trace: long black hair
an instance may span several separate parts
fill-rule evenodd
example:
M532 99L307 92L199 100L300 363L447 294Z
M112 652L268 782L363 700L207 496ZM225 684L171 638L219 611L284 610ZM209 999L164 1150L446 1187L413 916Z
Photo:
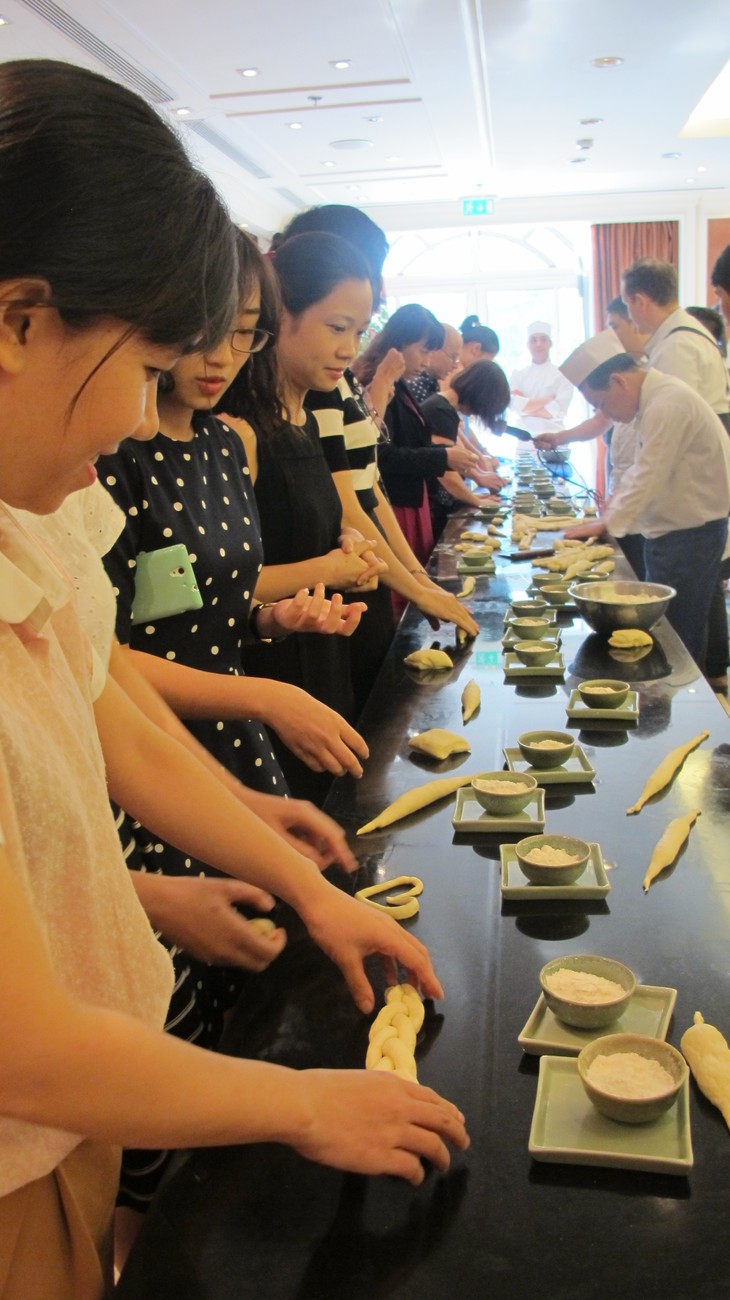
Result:
M491 428L502 418L510 403L511 395L509 383L502 368L491 360L475 361L447 381L457 396L459 409L468 415L476 416Z
M305 233L319 232L337 235L356 247L367 261L375 306L379 303L381 293L383 265L389 251L389 245L382 229L358 208L348 205L331 204L315 207L295 215L277 239L276 253L287 240Z
M265 435L276 431L283 426L278 397L278 375L276 362L275 343L280 323L281 301L277 279L269 261L263 257L256 243L242 232L237 231L239 259L238 303L240 311L258 290L260 294L260 307L258 327L267 330L271 337L263 349L250 357L214 409L215 414L226 414L232 417L245 420L257 432Z
M389 318L382 329L373 339L366 350L357 360L352 369L365 388L371 381L380 363L392 347L398 350L414 343L421 343L429 351L441 349L444 342L444 329L433 313L419 304L407 304L397 309Z
M299 316L311 306L324 299L340 284L347 280L370 281L368 262L354 245L339 236L323 232L312 232L298 235L283 242L277 249L273 263L279 284L283 307L294 317Z
M113 317L144 334L153 344L198 348L221 338L235 311L236 252L230 218L208 178L194 168L177 136L139 96L101 75L70 64L48 60L25 60L0 64L0 280L26 278L44 281L50 286L50 299L39 289L26 305L48 302L70 327L82 328L103 317Z

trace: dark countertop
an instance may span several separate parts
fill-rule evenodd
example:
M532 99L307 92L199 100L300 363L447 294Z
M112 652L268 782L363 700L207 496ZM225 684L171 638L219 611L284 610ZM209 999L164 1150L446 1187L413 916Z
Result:
M452 799L355 842L354 831L421 777L502 768L502 746L535 727L566 730L565 706L571 685L588 676L627 676L580 620L561 615L566 682L505 685L501 664L502 619L511 592L526 589L530 565L499 562L497 576L480 579L469 603L482 628L478 641L453 654L454 670L429 679L402 666L410 650L437 643L453 651L450 633L440 639L412 609L406 616L361 723L372 757L362 782L338 781L327 810L352 833L362 867L350 889L403 873L420 875L425 885L419 917L407 923L429 947L448 999L429 1010L418 1052L419 1080L451 1098L466 1114L473 1147L442 1177L432 1171L417 1191L390 1178L365 1179L315 1166L283 1148L264 1146L196 1152L166 1181L137 1244L118 1292L120 1300L436 1300L457 1294L467 1300L543 1294L555 1300L611 1300L618 1295L694 1300L706 1290L721 1295L730 1289L730 1259L725 1236L730 1135L720 1115L691 1084L691 1117L695 1164L689 1177L535 1162L527 1149L537 1082L538 1058L524 1055L515 1040L538 998L538 972L546 960L566 952L605 953L628 963L643 983L675 987L679 994L668 1038L676 1047L695 1010L727 1033L730 998L730 721L665 621L656 630L659 651L650 662L671 669L662 679L636 682L641 704L638 726L576 733L597 771L596 786L547 788L547 829L601 842L613 890L601 901L502 902L499 885L498 844L512 837L454 836ZM229 1031L227 1050L293 1065L355 1066L364 1063L368 1024L353 1007L338 973L294 926L286 954L256 984L256 1002L243 1002ZM640 884L652 849L668 821L698 805L703 811L681 860L643 895ZM665 753L705 729L712 733L668 791L635 818L624 815ZM405 737L435 725L464 733L473 752L436 766L410 757ZM482 709L462 728L460 694L471 676L482 686ZM453 557L442 547L436 557L437 572L455 590ZM382 990L384 976L374 962L372 976Z

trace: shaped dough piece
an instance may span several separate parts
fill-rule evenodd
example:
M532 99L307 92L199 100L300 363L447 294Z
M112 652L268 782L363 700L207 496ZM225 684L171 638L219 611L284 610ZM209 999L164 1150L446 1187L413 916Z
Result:
M709 737L709 733L704 731L683 746L677 748L670 752L649 777L637 802L627 810L627 816L639 813L648 800L654 795L659 793L668 786L688 755L702 744Z
M372 907L386 912L396 919L407 919L417 914L419 910L418 896L423 892L423 883L419 878L412 876L401 876L391 880L379 882L356 892L355 897ZM376 902L373 896L391 889L398 889L398 894L388 894L384 904Z
M424 649L412 653L404 658L404 663L419 670L427 670L431 669L444 670L452 669L454 665L450 657L443 651L436 649Z
M730 1129L730 1051L726 1040L719 1030L705 1022L700 1012L696 1012L693 1017L694 1023L682 1036L680 1046L699 1088L711 1103L720 1109L726 1124Z
M684 816L674 819L668 824L653 851L648 868L643 881L642 888L647 894L653 881L660 873L674 862L688 839L692 828L701 813L701 809L695 809Z
M410 737L408 743L410 748L441 761L456 753L469 753L471 748L469 742L463 737L441 728L434 728Z
M652 647L653 643L653 638L646 631L639 629L617 629L611 635L609 639L609 645L618 648Z
M357 830L358 836L387 826L433 803L450 795L463 786L469 785L478 773L473 773L452 777L446 777L420 785L402 795L386 808L375 818Z
M475 576L469 575L464 580L462 589L456 593L457 599L464 599L473 593L476 583Z
M400 1077L416 1082L417 1076L415 1057L416 1038L424 1019L424 1006L416 990L409 983L390 987L386 993L386 1003L371 1026L369 1033L369 1043L366 1059L366 1069L376 1069L392 1072Z
M466 723L474 714L479 709L481 702L481 695L480 688L475 680L471 679L466 685L462 693L461 701L463 722Z
M269 918L260 917L249 920L249 926L263 936L268 936L272 934L276 928L274 921Z

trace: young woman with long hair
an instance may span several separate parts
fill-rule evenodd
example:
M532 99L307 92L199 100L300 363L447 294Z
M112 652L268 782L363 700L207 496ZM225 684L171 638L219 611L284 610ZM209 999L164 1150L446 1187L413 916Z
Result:
M29 533L0 504L0 914L0 950L5 977L0 1074L0 1296L4 1299L102 1300L109 1228L118 1175L118 1145L194 1145L246 1141L284 1141L311 1158L364 1172L391 1172L420 1182L424 1155L443 1168L449 1161L443 1138L466 1144L462 1116L426 1088L363 1072L296 1072L201 1051L160 1033L172 983L168 957L156 942L129 881L108 804L107 786L122 803L133 790L138 759L148 742L159 759L157 799L165 803L171 825L210 803L205 834L186 828L224 869L238 857L231 848L248 824L242 806L180 748L173 781L153 730L102 671L80 629L68 579ZM46 514L95 480L94 460L129 435L148 439L156 430L156 381L186 349L214 347L235 316L236 255L227 215L208 181L193 169L180 143L153 110L119 84L67 64L31 60L0 66L0 498L9 506ZM386 928L326 883L307 859L294 873L276 870L282 894L297 898L316 936L328 912L341 959L360 1006L371 1008L361 957L378 949L403 960L430 993L440 991L424 951L392 924ZM263 850L276 838L261 826Z

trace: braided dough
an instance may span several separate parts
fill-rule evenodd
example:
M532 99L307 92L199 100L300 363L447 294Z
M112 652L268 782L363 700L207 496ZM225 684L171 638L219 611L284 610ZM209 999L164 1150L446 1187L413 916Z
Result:
M418 897L423 891L423 882L415 876L400 876L391 880L378 882L356 892L355 897L373 907L386 912L398 920L407 919L417 914L419 907ZM385 904L374 902L372 896L390 889L398 889L399 893L386 896Z
M369 1043L366 1059L366 1069L389 1071L409 1081L417 1082L415 1055L416 1040L424 1019L424 1007L418 992L409 983L390 987L386 992L386 1004L379 1013L369 1030Z

